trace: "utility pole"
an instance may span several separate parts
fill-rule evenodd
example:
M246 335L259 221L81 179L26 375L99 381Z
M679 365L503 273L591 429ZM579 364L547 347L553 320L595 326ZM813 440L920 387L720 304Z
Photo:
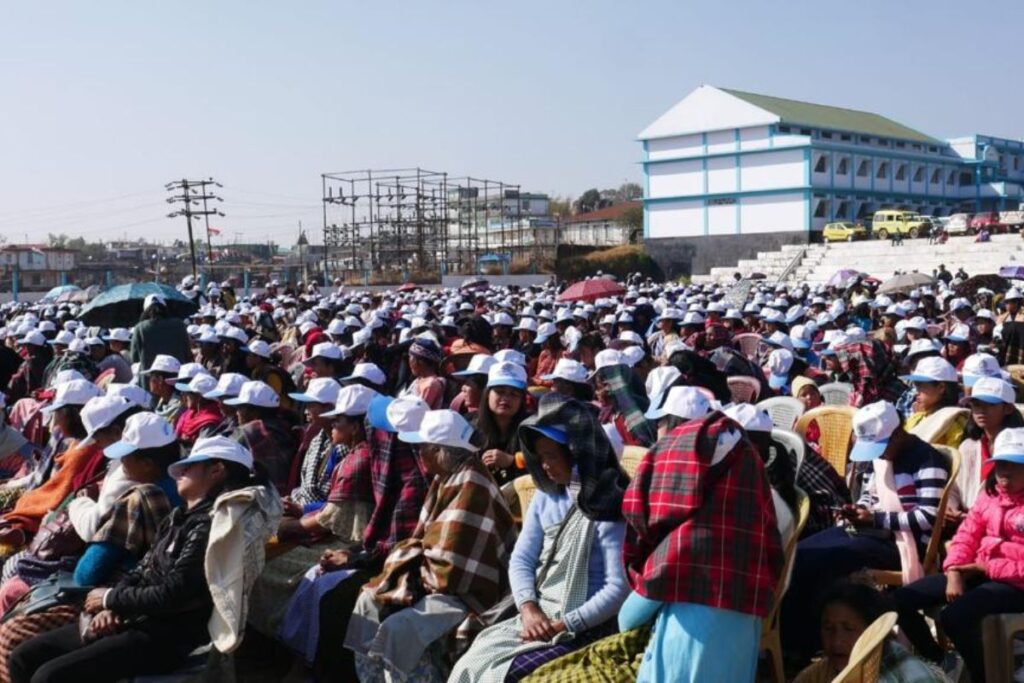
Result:
M181 207L169 214L169 219L185 215L187 224L193 279L198 277L196 261L196 254L192 223L192 217L202 216L206 221L209 256L213 256L210 245L208 215L225 216L219 209L209 209L207 202L211 200L222 202L222 198L208 191L208 186L223 187L212 178L197 181L184 179L167 183L164 188L169 192L181 194L173 194L165 200L170 204L180 204Z

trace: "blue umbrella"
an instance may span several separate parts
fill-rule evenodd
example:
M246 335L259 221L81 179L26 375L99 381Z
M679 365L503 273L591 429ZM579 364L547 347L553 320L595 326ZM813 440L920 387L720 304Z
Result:
M144 300L150 293L164 296L170 315L183 318L193 314L198 309L197 304L173 287L155 282L144 282L116 286L96 297L80 312L79 319L87 325L106 327L130 327L137 323L142 313Z
M75 285L63 285L52 288L40 299L41 302L46 303L54 301L63 294L81 291L81 288Z

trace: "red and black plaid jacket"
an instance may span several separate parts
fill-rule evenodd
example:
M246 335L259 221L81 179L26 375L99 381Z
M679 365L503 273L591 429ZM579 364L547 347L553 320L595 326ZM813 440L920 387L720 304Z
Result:
M727 468L710 488L707 481L714 448L721 431L741 428L719 412L703 420L688 421L658 441L642 461L626 492L622 508L627 525L623 554L632 588L642 595L658 601L701 604L762 617L768 614L783 564L783 556L770 487L758 452L744 436L715 468Z
M417 463L411 447L407 444L398 440L397 435L367 425L368 442L371 456L370 472L373 485L375 505L371 518L364 531L364 547L374 558L384 558L396 543L411 536L418 523L428 484Z

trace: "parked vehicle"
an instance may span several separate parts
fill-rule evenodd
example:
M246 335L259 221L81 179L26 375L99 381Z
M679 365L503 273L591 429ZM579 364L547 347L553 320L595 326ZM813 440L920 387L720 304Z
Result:
M1001 222L999 212L994 211L976 213L971 219L969 225L969 234L974 234L986 228L992 234L1005 233L1009 231L1009 227L1005 224Z
M1001 223L1007 225L1011 231L1020 231L1024 225L1024 211L1016 210L1018 211L999 211L999 219Z
M957 213L951 215L948 219L944 227L945 232L950 235L959 235L972 234L970 227L970 221L973 215L966 213Z
M886 239L893 233L898 233L914 238L927 235L933 227L929 221L922 219L921 215L913 211L886 209L887 210L876 211L872 223L872 232L878 239Z
M823 231L823 237L826 242L863 240L868 238L868 232L862 225L852 222L832 222L825 225Z

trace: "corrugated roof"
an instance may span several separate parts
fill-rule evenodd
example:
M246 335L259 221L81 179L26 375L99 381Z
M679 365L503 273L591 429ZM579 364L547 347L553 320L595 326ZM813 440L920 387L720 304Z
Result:
M896 138L933 144L941 142L932 137L887 118L873 113L805 102L721 88L725 92L778 115L784 122L828 129L848 131L882 137Z
M641 208L643 204L639 201L627 201L600 209L584 213L575 214L567 218L565 222L569 224L597 221L618 220L628 210L632 208Z

